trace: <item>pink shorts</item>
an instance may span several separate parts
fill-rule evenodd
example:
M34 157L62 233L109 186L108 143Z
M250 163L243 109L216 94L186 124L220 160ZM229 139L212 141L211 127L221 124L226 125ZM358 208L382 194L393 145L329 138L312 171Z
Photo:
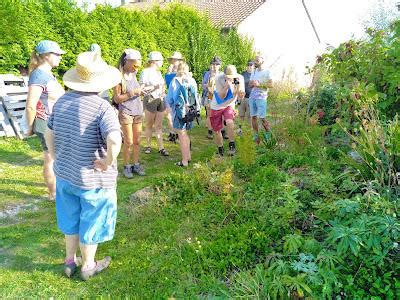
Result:
M223 109L217 110L215 110L211 109L210 120L212 128L215 131L220 131L223 127L223 121L226 120L234 120L235 114L234 109L230 106L227 107Z

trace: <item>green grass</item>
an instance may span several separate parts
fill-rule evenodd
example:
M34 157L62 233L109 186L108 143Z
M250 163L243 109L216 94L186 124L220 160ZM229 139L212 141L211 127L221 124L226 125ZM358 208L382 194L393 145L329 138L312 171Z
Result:
M4 210L11 206L33 204L37 209L28 208L15 217L0 220L0 266L1 298L30 297L70 296L79 297L102 295L134 295L145 297L183 295L199 295L205 290L211 293L220 289L222 283L210 274L204 274L203 278L194 278L191 268L191 261L185 260L186 239L205 229L201 222L196 221L196 216L179 209L165 209L157 200L151 200L148 204L139 206L129 201L130 195L140 189L157 183L161 176L185 171L173 164L180 159L179 144L165 143L165 147L170 153L170 157L161 157L155 150L149 155L142 153L140 159L146 170L147 176L135 176L132 180L119 176L117 189L119 205L115 239L100 245L97 256L112 255L113 261L108 271L88 282L82 283L77 276L70 281L62 275L62 266L64 255L64 245L63 236L57 228L54 204L46 200L46 191L42 177L42 155L40 145L36 137L25 140L7 139L0 140L0 209ZM193 163L209 160L215 151L215 144L206 138L206 128L197 126L189 133L193 138ZM191 166L187 172L194 172ZM123 164L119 161L120 171Z

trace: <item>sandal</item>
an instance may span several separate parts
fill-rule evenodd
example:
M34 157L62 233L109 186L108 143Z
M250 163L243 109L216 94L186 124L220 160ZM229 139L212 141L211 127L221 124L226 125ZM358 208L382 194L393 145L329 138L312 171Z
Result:
M111 261L111 257L107 256L103 259L95 262L96 264L97 265L93 268L89 270L83 271L81 269L81 279L85 281L92 277L96 275L105 269L109 266Z
M180 162L176 162L175 165L181 167L188 167L188 165L184 165L182 161L178 161Z
M169 156L169 154L164 148L158 151L162 156Z
M145 147L144 152L144 153L149 154L151 153L151 147Z

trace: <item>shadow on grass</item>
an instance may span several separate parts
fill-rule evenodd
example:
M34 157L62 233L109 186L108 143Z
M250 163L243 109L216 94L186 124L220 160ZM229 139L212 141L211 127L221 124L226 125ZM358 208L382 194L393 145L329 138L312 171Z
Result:
M43 160L41 156L39 160L36 158L26 154L26 153L19 151L12 151L4 150L4 148L1 152L0 161L1 162L10 164L18 166L33 166L31 165L42 166L43 164Z

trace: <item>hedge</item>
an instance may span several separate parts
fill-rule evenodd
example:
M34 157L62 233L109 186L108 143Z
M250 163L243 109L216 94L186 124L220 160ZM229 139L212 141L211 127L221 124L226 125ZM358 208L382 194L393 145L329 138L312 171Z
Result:
M76 57L81 51L86 51L91 43L97 43L101 46L104 60L115 66L124 48L134 48L139 50L145 59L150 51L161 51L164 57L168 57L174 51L181 51L186 58L197 81L201 79L202 73L208 69L210 60L214 55L219 55L225 64L235 64L239 70L244 69L247 61L254 55L252 41L239 35L235 28L224 34L220 28L213 25L207 17L191 8L178 4L169 5L166 9L155 7L147 11L134 10L98 5L92 12L87 12L76 5L75 1L69 0L1 0L0 5L0 73L17 73L19 67L28 65L30 54L39 40L47 39L55 40L67 51L57 71L61 75L75 64ZM164 68L168 67L165 62Z

